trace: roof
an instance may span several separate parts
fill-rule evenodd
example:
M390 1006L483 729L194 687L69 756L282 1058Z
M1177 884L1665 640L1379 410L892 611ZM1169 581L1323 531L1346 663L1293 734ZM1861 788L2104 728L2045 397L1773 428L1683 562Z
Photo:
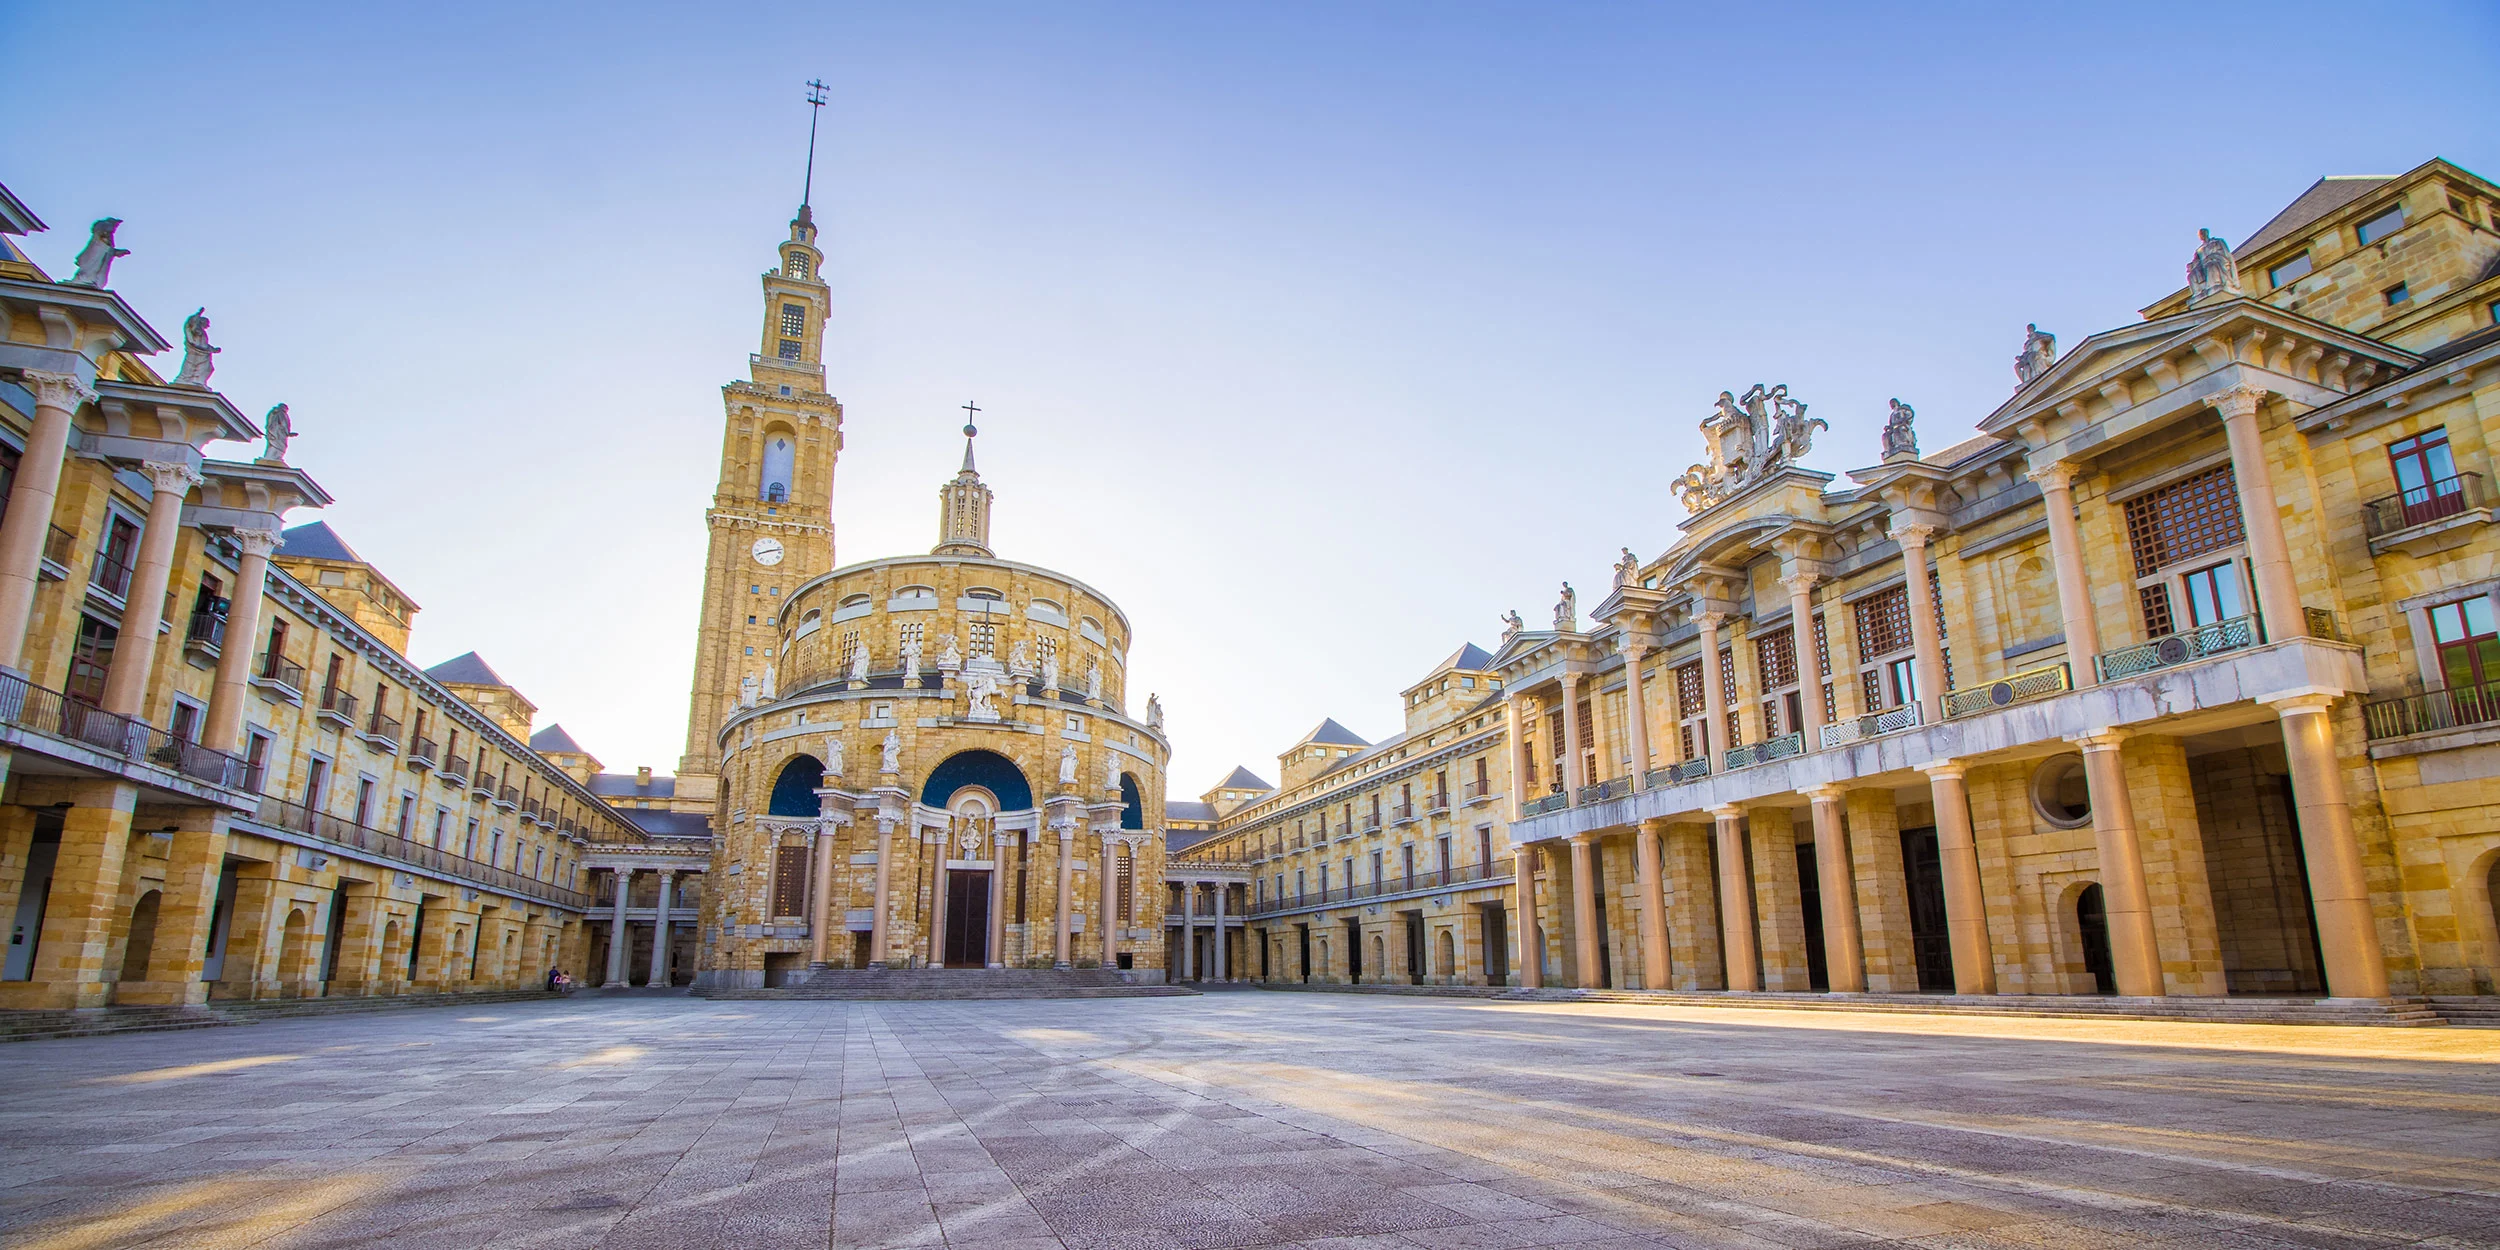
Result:
M547 728L538 732L529 739L529 747L543 754L590 754L558 724L552 724Z
M495 686L511 688L474 650L424 670L428 676L442 683Z
M1165 834L1165 843L1167 852L1182 851L1215 839L1218 835L1212 830L1172 830L1166 829ZM1167 803L1167 810L1171 805Z
M2235 249L2235 255L2253 253L2296 233L2395 180L2394 176L2326 176L2311 186Z
M1304 736L1296 745L1316 744L1364 747L1372 745L1342 726L1332 718L1325 718L1314 730Z
M0 232L21 235L43 231L48 228L21 200L4 185L0 185Z
M1212 822L1217 818L1211 805L1197 801L1179 801L1167 800L1164 806L1167 819L1183 821Z
M1274 788L1271 784L1252 773L1246 767L1238 766L1218 784L1218 789L1244 789L1256 791L1266 791Z
M325 521L315 521L307 524L289 528L283 531L281 544L276 554L281 557L365 564L362 560Z
M682 812L653 809L623 809L618 813L636 827L654 835L689 837L708 837L711 833L708 814L698 812Z
M648 786L638 785L636 774L602 773L592 775L587 787L593 794L603 798L629 797L640 798L673 798L675 790L674 776L654 775Z
M1484 671L1493 667L1493 657L1479 646L1470 642L1465 644L1455 653L1435 668L1436 672L1443 668L1470 671Z

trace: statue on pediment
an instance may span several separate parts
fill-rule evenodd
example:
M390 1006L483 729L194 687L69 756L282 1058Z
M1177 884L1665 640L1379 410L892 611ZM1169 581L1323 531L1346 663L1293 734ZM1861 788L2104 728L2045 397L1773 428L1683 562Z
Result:
M204 387L213 371L213 356L223 350L211 344L207 335L211 324L203 307L185 319L183 330L184 342L184 358L174 384Z
M75 259L73 275L67 284L101 289L108 284L110 268L114 260L131 253L115 246L115 235L121 219L108 217L92 222L90 237Z
M1916 459L1919 454L1914 427L1915 413L1913 407L1896 398L1890 399L1890 411L1883 434L1883 459L1888 462L1897 459Z
M2231 298L2239 296L2242 292L2235 261L2225 240L2204 229L2199 229L2200 241L2187 267L2191 306L2215 298Z
M1562 584L1560 597L1554 611L1554 626L1557 632L1572 633L1577 632L1576 591L1567 581Z
M2018 384L2025 385L2047 372L2057 356L2055 335L2041 330L2035 323L2027 324L2027 332L2022 349L2015 362Z
M1724 390L1714 405L1714 413L1701 424L1710 460L1690 467L1669 485L1691 513L1702 511L1799 460L1810 450L1813 432L1829 427L1823 419L1806 417L1807 405L1790 397L1787 385L1767 386L1757 383L1741 397Z
M1524 621L1518 612L1514 609L1503 613L1504 627L1501 640L1506 644L1524 631Z
M261 461L268 463L283 463L293 436L292 422L289 406L282 402L269 409L264 418L265 448Z
M1632 584L1637 578L1640 562L1633 550L1627 546L1622 549L1621 556L1614 569L1614 587L1619 588Z

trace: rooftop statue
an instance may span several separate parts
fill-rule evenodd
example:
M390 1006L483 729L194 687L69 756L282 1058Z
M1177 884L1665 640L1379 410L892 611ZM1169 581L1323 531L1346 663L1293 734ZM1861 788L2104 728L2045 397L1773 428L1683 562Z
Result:
M1505 643L1524 631L1524 622L1519 613L1514 609L1503 614L1504 628L1502 638Z
M1562 584L1560 597L1554 611L1554 627L1557 632L1570 633L1577 632L1576 601L1576 592L1567 581Z
M1641 561L1629 546L1622 548L1621 556L1614 569L1614 586L1619 588L1632 584L1637 577Z
M1913 407L1896 398L1890 399L1890 411L1883 435L1883 460L1890 461L1897 458L1915 459L1919 455L1914 426L1915 413Z
M261 460L272 463L283 463L293 436L291 417L287 403L279 403L272 407L264 417L265 450Z
M114 237L121 219L108 217L92 223L89 241L76 256L74 272L67 284L98 288L108 285L110 267L115 259L130 254L129 250L116 247Z
M214 368L213 356L222 350L210 344L207 333L211 324L202 307L184 321L184 357L179 373L175 380L176 385L205 386Z
M1146 714L1147 725L1150 729L1161 730L1164 724L1164 715L1158 694L1150 693Z
M2239 296L2242 292L2235 261L2225 240L2200 228L2200 241L2187 267L2191 306L2213 298L2231 298Z
M1670 486L1690 512L1700 512L1801 459L1810 449L1813 432L1829 427L1823 419L1806 417L1807 405L1790 397L1786 383L1773 387L1756 384L1741 397L1724 390L1715 402L1713 414L1701 424L1709 454L1707 463L1693 465Z
M2057 356L2055 335L2040 330L2036 323L2027 324L2027 332L2022 349L2015 363L2018 385L2026 385L2046 372Z

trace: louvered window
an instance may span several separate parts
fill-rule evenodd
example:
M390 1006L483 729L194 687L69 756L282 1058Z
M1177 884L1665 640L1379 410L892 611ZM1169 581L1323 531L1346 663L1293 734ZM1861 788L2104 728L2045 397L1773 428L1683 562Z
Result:
M801 844L776 847L772 899L774 917L804 917L807 889L808 849Z
M2147 577L2174 563L2239 545L2244 539L2233 468L2227 464L2126 501L2124 510L2137 577Z
M1706 702L1703 661L1697 659L1675 669L1678 713L1679 719L1702 714Z
M1906 587L1898 587L1862 600L1855 605L1857 641L1860 664L1872 663L1880 657L1912 649L1913 643Z

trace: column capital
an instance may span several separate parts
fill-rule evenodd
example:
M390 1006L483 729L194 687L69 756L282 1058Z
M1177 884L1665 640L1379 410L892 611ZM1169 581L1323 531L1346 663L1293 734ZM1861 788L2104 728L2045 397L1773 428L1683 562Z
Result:
M1739 804L1728 803L1715 806L1709 809L1710 813L1719 821L1724 822L1740 819L1744 813L1743 809Z
M1905 549L1917 548L1922 550L1941 530L1941 526L1929 523L1920 522L1890 526L1890 535Z
M1818 804L1841 802L1845 795L1845 787L1836 783L1827 783L1809 787L1803 791L1812 802Z
M1557 678L1567 695L1576 694L1577 688L1586 679L1586 674L1572 669L1565 669Z
M1629 664L1637 665L1656 649L1645 641L1626 641L1621 648Z
M1705 632L1714 633L1732 619L1732 614L1713 611L1695 614L1692 619Z
M2287 719L2300 715L2329 713L2340 696L2323 692L2309 692L2269 701L2267 705L2275 710L2280 718Z
M2073 464L2063 461L2055 461L2034 468L2026 475L2045 492L2060 492L2069 490L2078 472Z
M2064 739L2088 753L2119 750L2120 745L2129 734L2125 729L2109 728L2081 734L2069 735Z
M22 377L33 385L37 406L51 407L73 412L80 406L97 398L97 393L88 383L74 374L40 370L23 370Z
M143 463L142 470L150 480L155 491L182 495L205 479L199 471L186 463L150 460Z
M1592 844L1595 840L1597 835L1592 831L1584 831L1568 835L1568 839L1573 846L1586 846Z
M1792 597L1809 597L1815 587L1822 583L1825 579L1821 573L1813 571L1801 571L1782 579L1782 585L1788 590Z
M1663 834L1665 830L1671 826L1672 822L1667 817L1648 817L1638 821L1638 829L1641 833L1653 836Z
M2247 384L2242 384L2227 389L2212 397L2212 404L2226 421L2253 416L2269 392L2266 388Z
M1964 778L1967 772L1967 766L1963 761L1952 759L1943 759L1921 764L1913 765L1916 770L1926 774L1932 781L1941 780L1958 781Z
M274 529L238 529L231 532L245 557L257 556L265 558L274 553L283 541L281 532Z

